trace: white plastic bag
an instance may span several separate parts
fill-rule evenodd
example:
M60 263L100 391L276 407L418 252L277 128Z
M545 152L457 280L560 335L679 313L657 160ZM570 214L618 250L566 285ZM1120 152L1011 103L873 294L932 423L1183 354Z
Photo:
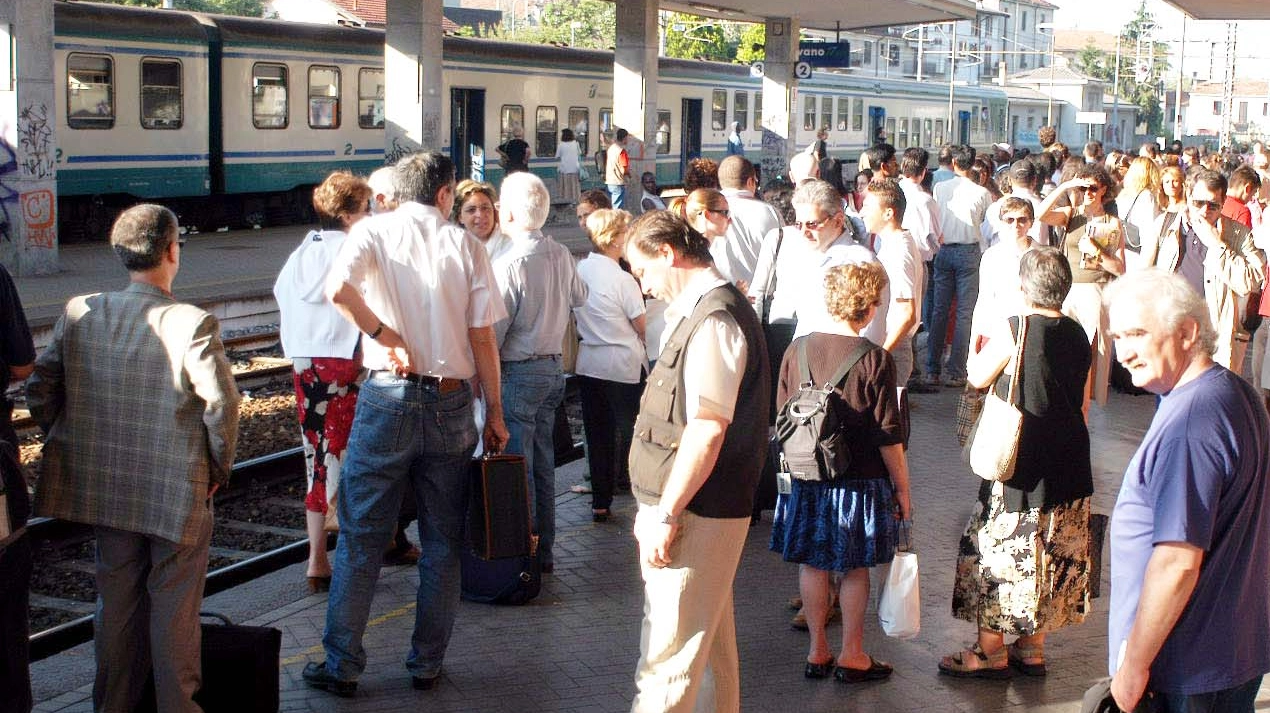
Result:
M918 563L916 553L909 551L898 551L895 555L882 585L878 603L878 614L882 629L888 636L905 639L917 636L920 630L920 597Z

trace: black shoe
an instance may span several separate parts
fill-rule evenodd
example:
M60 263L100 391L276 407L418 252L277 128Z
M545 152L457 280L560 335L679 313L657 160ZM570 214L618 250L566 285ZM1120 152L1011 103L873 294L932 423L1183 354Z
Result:
M348 681L340 680L326 670L325 663L319 663L309 662L302 671L302 678L311 687L329 692L341 697L352 697L356 691L358 684L356 680Z
M835 668L835 662L833 658L823 663L816 663L806 662L803 676L810 679L823 679L829 677Z
M593 509L593 522L598 523L607 522L611 516L611 511L607 508L602 509Z
M414 690L425 691L432 690L436 685L439 679L439 675L434 677L412 676L412 687Z
M866 669L860 669L838 666L834 666L833 673L835 680L842 683L859 683L869 681L887 679L893 673L893 666L878 661L870 657L870 667Z

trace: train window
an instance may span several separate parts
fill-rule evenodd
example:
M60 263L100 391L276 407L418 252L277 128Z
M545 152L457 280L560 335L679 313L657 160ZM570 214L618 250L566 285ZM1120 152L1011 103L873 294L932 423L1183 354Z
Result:
M907 146L909 130L909 119L906 117L900 117L898 120L898 128L897 141L896 145L902 148Z
M551 106L540 106L536 108L535 127L535 152L540 157L555 157L557 142L558 114L557 107Z
M864 130L863 124L864 102L862 98L856 98L852 100L852 131L859 132Z
M939 145L935 140L934 129L934 123L932 119L924 119L924 125L923 134L925 141L921 146L928 148L933 148Z
M887 117L885 126L886 142L894 146L896 142L896 133L897 129L895 117Z
M141 126L146 129L180 129L183 121L182 76L182 64L173 60L141 59Z
M111 129L115 121L113 82L113 59L109 56L72 53L67 56L67 118L69 127L77 129Z
M850 99L840 96L837 100L837 121L836 126L838 131L844 132L848 130L849 103Z
M670 154L671 130L671 112L667 110L659 110L657 116L657 127L655 135L658 154Z
M935 121L934 137L933 135L932 148L941 147L946 144L945 131L945 122L942 118Z
M821 119L818 127L828 129L833 126L833 97L826 96L821 99Z
M288 105L288 69L285 65L268 63L255 63L252 72L252 116L254 128L263 129L275 129L286 128L289 122Z
M614 128L613 123L613 112L611 108L601 108L598 115L599 121L599 128L602 134L611 140Z
M737 91L734 93L733 112L733 121L738 122L741 130L745 130L749 123L749 109L748 107L749 93L744 91Z
M910 140L908 146L913 147L923 145L921 141L921 119L914 117L911 121L911 127Z
M500 145L510 140L513 136L513 131L520 128L523 132L524 122L524 110L522 105L502 105L500 112L500 137L499 141Z
M817 104L816 97L812 96L808 96L804 97L803 128L806 131L815 131L817 128L816 123L816 114Z
M726 90L718 89L712 90L712 130L721 131L726 128L727 116L727 94Z
M568 125L574 133L576 141L578 142L580 153L583 157L589 153L589 109L585 107L570 107L568 114Z
M762 112L763 94L761 91L755 93L754 102L754 108L752 129L757 131L762 129Z
M384 70L377 68L360 68L359 73L358 104L358 122L360 127L366 129L383 129L385 125L384 94Z
M313 65L308 68L308 120L310 128L321 129L339 128L341 122L340 101L340 88L341 80L340 71L337 67Z

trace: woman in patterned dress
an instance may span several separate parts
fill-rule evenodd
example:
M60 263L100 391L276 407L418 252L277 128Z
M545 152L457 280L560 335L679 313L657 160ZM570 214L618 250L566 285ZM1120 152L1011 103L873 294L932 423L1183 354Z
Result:
M326 548L326 528L335 528L334 513L339 477L356 402L361 366L358 330L326 300L324 289L328 269L344 240L347 229L369 213L371 190L364 180L347 172L333 172L313 193L313 204L319 218L320 230L311 231L288 258L273 288L280 313L283 352L292 361L308 483L305 501L309 554L306 579L311 592L326 591L331 579L331 567Z
M1012 666L1031 676L1046 675L1044 644L1047 633L1082 621L1088 611L1090 497L1093 491L1089 436L1080 408L1091 357L1083 328L1060 310L1073 281L1068 261L1058 249L1039 247L1024 254L1019 263L1026 312L998 323L985 348L969 362L968 382L981 389L995 384L995 394L1007 398L1020 319L1028 321L1016 400L1024 414L1014 475L1006 482L982 481L976 506L960 542L952 606L954 616L977 625L978 639L965 650L942 658L940 672L956 676L998 678L1010 676ZM1004 640L1006 634L1018 637L1007 647Z

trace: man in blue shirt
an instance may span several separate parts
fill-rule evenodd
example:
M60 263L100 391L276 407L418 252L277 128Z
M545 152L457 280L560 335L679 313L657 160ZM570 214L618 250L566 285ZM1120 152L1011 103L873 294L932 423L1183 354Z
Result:
M1237 375L1212 361L1216 337L1204 299L1180 276L1152 269L1120 277L1107 291L1110 327L1120 361L1131 373L1134 385L1162 396L1158 410L1125 475L1111 524L1111 594L1108 639L1112 694L1121 710L1133 710L1144 694L1154 693L1170 713L1251 713L1262 676L1270 667L1270 422L1258 393Z

